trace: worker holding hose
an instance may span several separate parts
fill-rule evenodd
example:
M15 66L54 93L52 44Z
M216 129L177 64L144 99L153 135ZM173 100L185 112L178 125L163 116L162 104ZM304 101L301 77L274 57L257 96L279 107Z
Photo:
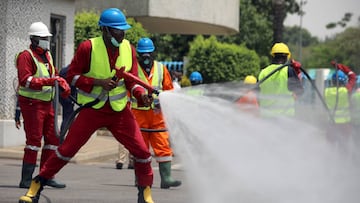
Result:
M55 154L48 159L39 173L32 181L29 190L24 196L20 197L19 203L37 203L44 186L52 176L61 170L89 139L96 130L102 128L107 128L117 140L123 144L135 157L135 172L138 182L137 186L138 190L137 203L153 203L151 192L151 188L153 181L153 171L151 165L151 155L142 137L138 126L128 104L127 91L131 91L141 106L149 106L152 102L152 98L146 93L144 88L132 80L122 77L126 73L137 76L138 72L135 48L130 44L128 40L124 39L125 31L132 27L127 23L125 15L118 8L110 8L104 10L101 14L98 23L103 35L83 41L79 46L71 63L67 74L67 81L78 88L77 102L85 107L87 104L92 103L91 107L83 108L79 113L70 127L64 142L60 145Z
M165 122L162 114L158 97L154 94L154 102L148 107L138 106L138 103L135 97L131 97L131 108L142 131L142 135L148 147L152 147L154 152L156 161L159 163L159 168L161 180L160 187L164 189L171 187L176 187L181 185L181 181L175 180L171 177L171 164L173 153L169 140L169 132L160 129L166 129ZM162 91L174 90L171 75L165 66L154 59L155 58L154 53L155 47L152 40L149 38L141 38L138 42L136 50L138 55L139 67L138 66L139 78L161 92ZM147 131L147 129L152 131Z
M300 74L301 70L301 64L296 61L291 59L291 53L287 45L281 42L274 44L271 50L272 61L270 65L261 70L257 79L262 82L259 85L259 101L260 111L261 115L266 117L269 116L279 115L280 116L295 116L295 101L298 96L303 94L304 90L301 82L298 75Z
M31 43L29 48L19 53L15 60L18 73L18 90L17 90L19 109L22 114L24 122L24 129L26 137L26 142L23 159L21 175L20 188L29 188L36 165L38 151L41 150L40 170L44 169L44 165L51 155L55 154L55 151L59 144L59 139L56 137L54 127L54 110L52 102L54 98L54 87L56 80L64 91L62 96L67 97L70 93L70 88L65 79L58 76L57 70L53 64L53 60L49 50L50 46L50 36L52 36L45 24L41 22L35 22L30 25L28 33ZM56 188L64 188L66 185L55 180L53 175L49 176L46 185ZM45 144L41 147L42 138ZM18 116L20 116L20 111L18 111Z
M327 130L327 137L331 142L341 146L344 150L349 141L349 137L352 133L351 117L350 106L350 101L353 90L356 84L356 74L347 66L343 64L339 64L334 61L330 62L336 69L331 78L331 85L325 89L324 95L326 103L329 109L332 113L335 122L330 124Z

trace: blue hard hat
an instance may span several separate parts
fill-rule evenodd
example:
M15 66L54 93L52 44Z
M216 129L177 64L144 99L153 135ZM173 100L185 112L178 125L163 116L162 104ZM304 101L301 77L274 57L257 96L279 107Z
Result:
M195 71L191 73L189 77L189 80L192 82L202 83L203 79L201 74L199 72Z
M137 48L138 49L136 49L138 53L149 53L154 51L155 49L153 42L150 38L142 38L138 41Z
M101 14L98 24L100 26L109 27L121 30L127 30L131 28L131 26L127 23L125 15L118 9L116 8L111 8L104 10Z
M348 79L346 75L343 71L339 70L335 71L332 75L332 80L334 81L338 81L342 84L346 84L347 83L347 79Z

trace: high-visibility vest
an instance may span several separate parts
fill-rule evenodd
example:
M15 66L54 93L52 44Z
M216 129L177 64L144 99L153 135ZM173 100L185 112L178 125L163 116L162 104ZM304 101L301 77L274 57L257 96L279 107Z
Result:
M295 101L292 95L292 92L288 90L288 67L284 67L275 73L264 81L259 85L260 89L259 102L261 114L264 116L271 116L278 115L295 116ZM259 81L264 78L274 70L282 64L271 64L262 70L259 75Z
M352 123L358 126L360 126L360 91L358 90L352 94L351 101L351 117Z
M327 87L329 88L325 88L325 100L327 105L330 110L335 110L334 115L335 124L336 123L347 123L351 121L350 111L350 107L349 96L348 91L346 87Z
M45 101L50 101L53 99L54 95L53 87L51 86L43 86L41 90L35 90L24 86L20 86L19 89L19 95L26 97L40 100ZM50 78L55 76L55 67L54 69L52 58L50 54L50 60L49 62L52 69L52 73L51 77L50 74L46 64L37 60L33 54L32 50L28 49L30 50L24 50L28 52L29 52L32 58L36 65L36 72L33 76L33 77L44 78Z
M111 70L108 56L106 47L102 37L98 37L90 39L92 46L90 66L89 72L84 74L84 76L100 79L112 78L115 74L115 70ZM107 92L105 92L105 96L101 98L99 103L96 104L91 108L98 109L104 106L105 102L109 99L110 105L114 111L120 111L124 109L126 105L127 101L127 95L126 88L124 83L124 79L120 79L118 83L117 87ZM119 47L119 55L116 61L115 66L119 68L125 66L125 71L130 71L132 66L132 52L130 44L128 40L124 39L123 40ZM101 86L94 86L90 93L85 92L79 89L77 98L79 103L84 104L91 102L97 98L105 91Z
M151 84L149 82L140 65L139 63L138 66L138 77L144 82L152 86L152 87L160 92L162 91L163 87L163 83L164 65L157 61L154 61L153 66L153 72ZM131 102L131 108L141 110L149 110L150 108L154 109L156 105L160 104L159 103L159 100L157 95L154 95L153 98L154 99L150 107L140 107L138 106L136 98L133 96L132 95Z

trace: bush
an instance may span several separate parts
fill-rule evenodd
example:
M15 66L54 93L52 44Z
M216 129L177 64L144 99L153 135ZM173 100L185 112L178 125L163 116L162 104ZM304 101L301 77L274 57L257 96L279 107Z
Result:
M189 58L189 62L186 67L189 74L194 71L198 71L202 74L204 83L213 83L243 80L247 75L257 75L260 70L260 60L255 51L247 49L244 45L240 45L223 43L218 42L214 36L212 36L205 40L203 36L197 36L194 41L190 45Z

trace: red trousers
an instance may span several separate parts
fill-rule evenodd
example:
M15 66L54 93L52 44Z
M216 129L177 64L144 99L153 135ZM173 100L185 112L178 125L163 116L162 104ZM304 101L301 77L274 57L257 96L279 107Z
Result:
M23 162L30 164L36 164L38 150L41 149L41 141L44 136L44 145L42 149L42 153L40 163L40 168L43 168L44 164L49 157L55 153L55 149L59 144L59 139L56 137L54 129L54 111L53 106L51 101L47 102L28 98L27 97L19 96L19 104L24 121L24 128L26 136L26 145L24 151Z
M47 179L56 174L80 149L89 139L96 130L104 127L108 129L118 141L124 145L135 158L134 167L139 186L151 186L153 182L153 172L151 166L151 155L144 142L139 128L131 111L128 106L123 110L119 112L116 112L112 110L108 103L100 109L86 108L81 110L73 124L72 124L64 141L59 147L57 153L51 157L45 164L39 175Z

